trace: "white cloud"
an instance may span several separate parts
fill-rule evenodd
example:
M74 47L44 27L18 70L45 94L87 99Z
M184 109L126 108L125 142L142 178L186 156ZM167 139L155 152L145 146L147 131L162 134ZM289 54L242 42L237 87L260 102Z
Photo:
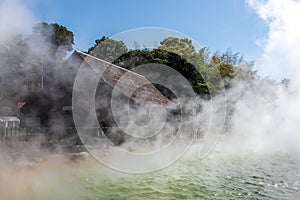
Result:
M285 76L289 76L294 77L300 74L300 28L299 24L300 14L300 1L286 0L247 0L248 5L254 9L260 17L261 19L265 21L269 28L269 31L266 39L263 43L263 47L264 49L263 54L257 63L259 68L260 74L264 76L269 76L273 78L282 78Z
M28 8L21 1L17 0L0 0L0 41L6 40L9 37L14 34L25 34L30 32L33 25L35 24L36 20L34 16Z

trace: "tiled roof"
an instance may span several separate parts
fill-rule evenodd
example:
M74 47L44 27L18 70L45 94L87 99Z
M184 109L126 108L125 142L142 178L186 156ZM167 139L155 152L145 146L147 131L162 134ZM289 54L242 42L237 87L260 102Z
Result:
M130 98L138 102L142 102L162 105L167 106L174 107L173 103L166 97L149 81L145 77L141 75L113 64L79 51L75 51L74 54L78 54L98 75L100 75L104 82L105 82L114 88L118 84L117 90L125 95Z

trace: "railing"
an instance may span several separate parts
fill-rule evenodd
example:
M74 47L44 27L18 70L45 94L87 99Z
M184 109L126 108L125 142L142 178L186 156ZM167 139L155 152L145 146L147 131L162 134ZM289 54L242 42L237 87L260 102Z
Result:
M19 124L15 122L4 122L5 125L0 128L0 144L12 145L15 144L27 142L41 143L45 138L45 129L40 127L22 128L20 128Z
M3 143L9 143L17 141L19 139L20 133L19 122L17 121L2 121L0 127L0 142Z
M69 137L78 133L75 127L67 127L55 129L46 127L20 127L18 123L16 122L1 122L2 126L0 128L0 144L9 144L28 143L26 142L35 143L39 143L46 142L46 135L50 135L51 138L51 133L55 134L60 135L57 139L58 140L63 140L65 136L66 137ZM92 135L95 137L99 137L104 136L102 131L98 128L87 128L91 130L94 134ZM103 127L102 130L106 130L110 127Z

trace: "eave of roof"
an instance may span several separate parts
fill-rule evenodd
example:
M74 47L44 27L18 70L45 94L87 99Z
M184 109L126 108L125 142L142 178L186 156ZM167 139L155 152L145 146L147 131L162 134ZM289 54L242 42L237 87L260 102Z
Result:
M170 107L175 108L175 104L166 97L149 81L143 76L132 71L125 69L113 64L80 51L75 51L84 61L86 63L108 84L115 88L120 92L124 93L128 97L133 99L138 102L152 103Z

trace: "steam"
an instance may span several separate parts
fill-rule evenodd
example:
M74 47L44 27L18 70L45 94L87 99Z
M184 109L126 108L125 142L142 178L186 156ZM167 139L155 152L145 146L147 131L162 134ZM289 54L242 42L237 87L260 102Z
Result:
M270 0L266 1L258 0L248 0L247 2L249 6L253 8L260 18L266 23L269 28L268 34L266 38L261 40L261 45L263 49L263 53L258 63L259 70L261 74L275 78L283 78L283 76L290 76L296 78L299 74L300 65L299 67L300 59L299 55L300 49L300 28L297 24L300 17L300 2L295 0Z
M21 34L26 34L30 33L31 29L32 26L36 23L36 19L29 9L20 1L18 0L4 0L0 1L0 43L9 39L10 39L12 35Z
M299 111L300 108L298 103L299 95L283 85L276 84L270 80L264 79L242 84L238 81L235 86L227 94L231 107L232 111L229 115L229 129L222 139L221 144L224 148L223 150L228 150L236 152L246 151L265 152L274 152L281 151L285 152L296 151L300 151L299 146L300 136L298 133L300 127L297 122L300 116Z
M223 138L222 145L228 149L235 151L251 150L260 152L277 151L283 151L287 152L294 151L299 152L300 135L299 133L300 127L299 123L300 115L300 84L299 76L300 50L300 29L297 20L300 16L299 12L300 6L300 2L291 0L271 0L267 1L253 0L246 1L257 13L260 18L265 21L269 28L269 32L262 45L263 53L257 64L259 68L259 73L263 75L268 75L273 78L282 78L282 76L290 75L290 79L289 84L279 84L267 78L255 80L250 83L244 82L236 82L233 87L228 91L227 95L234 111L231 115L230 129L228 135Z
M300 117L300 75L299 67L300 59L300 29L298 25L300 2L289 0L271 0L267 1L253 0L246 1L267 24L269 28L269 32L266 38L262 40L263 54L257 63L261 74L277 78L288 71L291 76L290 85L279 84L269 79L259 79L252 81L233 80L231 89L227 90L228 108L228 120L225 125L226 131L222 138L218 147L221 151L239 153L245 151L267 152L282 151L288 152L295 151L300 152L300 125L299 121ZM33 171L22 173L15 177L13 175L18 168L8 169L16 162L9 155L8 149L0 148L0 198L7 198L20 199L17 188L23 188L22 183L32 185L40 183L40 175L48 180L52 188L62 191L62 197L66 194L56 183L62 181L58 178L53 182L52 175L63 169L59 176L65 172L69 171L72 167L65 165L64 160L57 160L41 164L38 171ZM5 53L9 42L18 34L25 35L29 34L37 20L27 7L19 0L2 0L0 4L0 54L1 80L10 83L13 79L17 85L23 85L12 77L6 77L5 66L10 64ZM126 160L123 155L132 152L144 153L163 147L171 140L177 125L176 118L171 124L166 124L166 128L169 132L157 136L155 141L145 142L139 142L132 140L127 141L120 147L127 151L123 154L105 155L105 159L117 166L120 162L128 167L128 171L138 169L132 166L133 161L139 162L141 160ZM17 51L13 53L13 58L21 58L28 63L32 63L33 58L43 57L45 62L51 62L50 52L51 48L47 42L44 35L40 34L27 39L27 48L25 53ZM209 101L201 100L202 110L195 118L200 120L200 135L208 130L212 113L212 109ZM164 115L159 115L152 121L154 128L142 134L143 128L136 129L136 124L129 123L124 125L134 136L149 136L164 119ZM190 141L175 143L172 150L167 150L159 156L152 157L156 162L155 167L172 156L182 153L178 146ZM32 158L25 155L20 159L25 166L33 167L29 161L34 160L35 153L42 150L37 146L32 146L26 150L31 153ZM133 112L135 121L146 118L149 110L138 110ZM144 162L140 169L148 167L154 163ZM194 105L194 99L185 101ZM55 164L63 162L61 169ZM214 115L218 117L218 109L215 109ZM59 95L57 91L52 91L52 95ZM184 127L188 130L192 126L189 124ZM153 114L160 113L153 108ZM104 146L100 153L104 154ZM176 79L170 82L180 82ZM28 179L30 175L35 179ZM217 103L219 97L215 97ZM17 178L17 186L14 178ZM44 152L45 156L49 154ZM43 189L47 191L48 187Z
M26 51L22 51L18 46L18 37L25 37L31 33L33 25L38 22L36 18L21 0L0 0L0 69L1 73L0 76L1 82L0 89L9 85L12 91L18 91L23 84L18 78L15 71L12 76L8 68L12 66L15 68L19 67L22 72L27 66L14 66L13 62L21 59L26 63L34 63L34 58L43 55L48 55L48 50L37 50L37 47L45 45L43 37L45 36L32 38L27 43ZM43 179L47 179L49 184L54 186L53 180L51 183L51 168L53 169L58 163L63 161L59 159L43 165L44 170L35 171L28 175L28 171L22 171L26 168L36 167L37 163L41 162L38 158L48 155L46 151L42 151L40 146L33 143L26 145L19 144L18 148L13 150L1 145L0 148L0 199L31 199L30 195L26 197L26 192L31 186L40 184L42 175ZM1 107L8 105L16 107L13 97L8 97L0 103ZM42 192L39 195L41 199L46 194ZM16 171L21 172L16 175ZM0 92L2 98L2 89Z
M288 71L292 76L288 86L274 82L268 79L259 79L252 81L233 80L232 88L227 91L228 104L229 108L228 120L226 126L227 134L222 138L221 145L222 150L228 150L239 151L243 150L266 151L280 151L299 150L300 135L298 133L300 126L297 119L300 119L300 113L299 68L300 59L298 54L300 53L300 30L297 19L299 19L300 2L289 0L270 1L248 0L247 2L266 23L269 27L268 37L263 40L262 46L264 49L262 57L259 59L258 64L261 74L273 77L279 77L284 72ZM29 34L36 20L27 8L19 0L5 0L0 2L0 46L7 47L7 42L13 39L18 34L24 35ZM47 35L38 34L26 39L27 46L26 52L14 52L13 57L25 59L25 63L32 63L34 58L38 58L43 57L45 62L51 62L52 58L46 56L51 54L51 48L46 39ZM149 132L141 133L143 127L136 129L136 124L130 123L122 125L133 135L142 137L151 135L151 131L161 127L160 124L165 116L161 115L153 118L153 125ZM202 110L196 118L200 120L200 129L203 133L211 123L208 119L211 117L211 107L209 101L202 101ZM166 133L165 136L160 134L155 142L151 141L150 145L157 147L165 146L166 141L170 141L172 133ZM139 142L131 141L126 141L123 147L130 152L135 150L143 152L144 149L138 149L135 145ZM0 58L1 69L8 65L7 56L2 48ZM137 110L134 114L135 121L144 118L148 112ZM13 80L13 77L6 78L2 72L1 79L7 82ZM167 125L167 128L173 131L175 122ZM52 95L60 95L59 92L54 90ZM121 119L125 116L118 109ZM140 148L150 144L141 143ZM214 114L218 117L218 108ZM194 104L194 99L192 99L190 104ZM157 110L152 113L159 113ZM17 83L17 85L22 85L22 83ZM215 97L216 101L220 97ZM216 119L218 122L223 120ZM172 83L177 82L173 80Z
M16 0L4 0L0 2L0 78L0 115L15 115L17 112L17 101L21 100L21 97L27 95L28 89L24 89L25 82L35 78L37 74L41 76L43 72L41 61L53 67L57 66L57 61L52 55L53 50L48 41L47 41L48 36L54 32L50 28L47 33L40 33L32 34L33 27L38 21L35 17L22 1ZM38 161L34 157L48 156L48 151L42 149L41 146L34 141L30 142L32 143L26 145L21 143L16 146L14 150L3 145L0 146L0 170L6 166L7 167L14 163L21 162L29 164L31 162L33 163ZM33 86L36 87L41 88L42 81L41 82ZM58 94L58 92L53 92L51 98ZM40 140L43 140L41 135Z

